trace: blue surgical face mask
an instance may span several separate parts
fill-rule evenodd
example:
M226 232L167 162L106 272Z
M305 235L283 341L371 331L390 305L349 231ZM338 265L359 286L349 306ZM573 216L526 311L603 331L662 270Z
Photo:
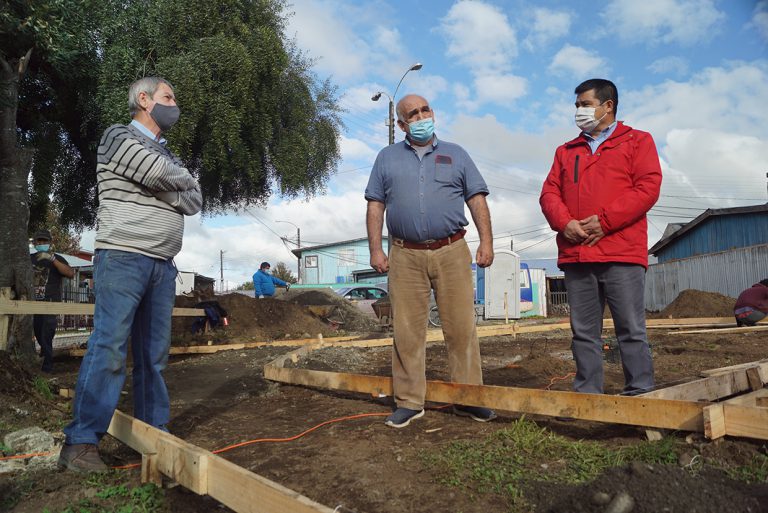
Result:
M35 245L35 249L39 252L48 252L50 248L50 244L41 244L39 245Z
M265 268L264 270L263 268L263 272L267 274L271 274L271 270L269 268Z
M417 121L408 124L410 138L417 143L427 143L432 137L434 133L434 119L430 117Z

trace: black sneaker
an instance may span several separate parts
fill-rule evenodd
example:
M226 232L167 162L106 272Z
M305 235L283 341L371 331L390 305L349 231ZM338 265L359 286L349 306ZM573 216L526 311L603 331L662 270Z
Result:
M497 416L493 410L487 408L471 406L453 405L453 410L454 414L461 416L469 417L474 420L480 422L487 422L496 418Z
M402 428L407 426L411 421L422 417L425 413L424 409L416 410L405 408L398 408L386 419L385 424L388 426L396 428Z

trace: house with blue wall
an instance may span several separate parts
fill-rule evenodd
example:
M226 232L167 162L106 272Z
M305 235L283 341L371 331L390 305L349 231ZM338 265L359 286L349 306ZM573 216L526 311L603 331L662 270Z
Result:
M303 285L342 285L346 283L381 283L387 280L386 274L378 274L370 266L370 255L367 237L353 239L331 243L299 248L292 250L301 263L299 282ZM386 236L384 237L384 250L387 254Z

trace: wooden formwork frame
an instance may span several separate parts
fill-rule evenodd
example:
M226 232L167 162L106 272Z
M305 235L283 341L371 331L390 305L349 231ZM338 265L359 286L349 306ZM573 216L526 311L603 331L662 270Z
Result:
M662 389L635 397L617 396L427 381L426 401L489 407L510 412L572 417L579 419L659 428L702 432L711 439L728 435L768 439L768 359L705 371L702 379ZM335 511L274 482L240 467L222 458L116 410L108 430L110 434L142 454L142 482L160 482L162 473L198 494L207 494L239 513L331 513ZM331 347L371 347L391 345L391 339L361 341L327 340L320 339L281 356L264 367L265 378L283 383L364 393L377 397L392 396L392 379L387 377L309 370L294 367L298 360L316 350ZM545 330L513 326L507 328L508 334ZM563 329L558 325L550 325L548 329ZM494 331L481 332L487 337Z

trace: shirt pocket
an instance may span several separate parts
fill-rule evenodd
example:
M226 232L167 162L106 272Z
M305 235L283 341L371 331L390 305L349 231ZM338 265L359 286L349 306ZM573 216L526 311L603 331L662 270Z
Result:
M436 182L447 184L452 183L456 180L456 176L457 174L452 163L436 162L435 167L435 174L434 178Z

